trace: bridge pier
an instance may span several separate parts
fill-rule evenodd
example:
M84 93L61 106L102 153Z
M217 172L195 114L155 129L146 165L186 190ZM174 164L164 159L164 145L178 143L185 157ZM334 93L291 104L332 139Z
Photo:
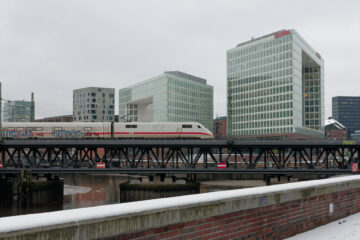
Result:
M140 178L131 179L127 182L119 185L120 193L120 203L127 202L138 201L145 200L178 196L200 193L200 184L198 183L188 182L183 179L177 179L173 177L167 177L163 175L156 175L151 177L143 176Z
M27 171L21 171L18 178L18 203L21 207L25 207L50 206L62 206L63 200L63 194L64 184L63 180L58 178L57 176L53 176L50 174L43 176L38 176L32 177L31 172Z
M58 178L57 176L52 176L50 173L44 176L34 175L28 170L22 170L16 175L7 175L1 179L0 184L0 203L5 206L11 206L16 203L18 208L24 209L25 208L30 208L42 206L57 207L61 207L63 203L63 194L64 184L63 180Z

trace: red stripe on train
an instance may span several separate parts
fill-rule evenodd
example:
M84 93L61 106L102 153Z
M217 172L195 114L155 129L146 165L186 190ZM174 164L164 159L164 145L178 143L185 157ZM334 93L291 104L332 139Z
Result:
M206 135L210 135L210 134L199 132L135 132L132 134L151 134L149 135L157 134L161 135L162 134L170 134L168 135L172 134L174 135L181 134L185 135L192 134Z

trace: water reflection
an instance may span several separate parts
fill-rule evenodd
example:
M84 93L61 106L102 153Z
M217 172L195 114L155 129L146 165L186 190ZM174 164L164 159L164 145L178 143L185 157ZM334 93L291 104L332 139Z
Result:
M64 178L64 198L63 209L69 209L103 205L107 204L118 203L120 198L119 184L127 181L129 179L124 175L107 175L85 174L64 174L59 177Z
M64 179L64 191L63 206L49 206L26 208L21 208L17 206L17 202L15 199L13 202L0 207L0 217L45 212L77 208L95 206L118 203L120 198L119 184L127 181L128 177L125 175L115 174L109 175L87 174L62 174L58 176Z

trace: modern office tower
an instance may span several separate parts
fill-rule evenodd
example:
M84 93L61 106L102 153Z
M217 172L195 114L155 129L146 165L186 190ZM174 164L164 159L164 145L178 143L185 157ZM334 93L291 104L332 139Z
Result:
M338 121L342 124L347 128L348 137L357 130L360 130L360 96L338 96L332 98L332 117Z
M227 73L228 137L235 138L306 139L324 138L324 63L319 53L312 49L295 30L282 30L240 44L227 51Z
M33 122L32 118L34 115L32 112L33 107L34 103L31 101L6 101L8 102L4 102L3 111L3 121L6 122Z
M85 88L73 90L73 122L103 122L114 121L115 88L107 88L89 87Z
M202 124L210 130L212 130L213 108L213 87L207 84L207 80L178 71L169 71L145 81L139 83L119 90L119 122L129 121L150 122L198 122Z

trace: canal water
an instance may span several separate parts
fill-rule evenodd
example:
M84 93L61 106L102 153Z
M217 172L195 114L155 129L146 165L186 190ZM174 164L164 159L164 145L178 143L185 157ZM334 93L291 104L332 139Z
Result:
M26 208L17 207L17 202L15 199L10 206L0 206L0 217L44 212L62 210L104 205L107 204L119 203L120 195L119 188L119 184L128 181L128 177L124 175L116 175L118 174L110 175L84 174L62 174L58 176L64 179L64 189L63 206L49 206Z
M129 181L129 175L117 174L102 175L94 174L62 174L58 176L64 180L64 187L63 206L49 206L26 208L21 208L17 206L17 202L15 199L11 205L11 206L0 206L0 217L53 211L79 208L95 206L118 203L120 202L120 193L119 184ZM250 180L252 181L237 180L233 181L222 181L202 182L200 186L200 193L219 191L266 185L264 181Z

